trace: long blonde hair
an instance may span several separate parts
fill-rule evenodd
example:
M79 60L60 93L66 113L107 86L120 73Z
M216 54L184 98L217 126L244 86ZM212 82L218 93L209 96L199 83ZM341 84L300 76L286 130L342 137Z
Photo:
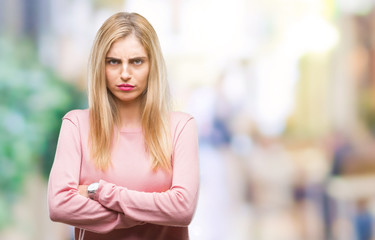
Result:
M114 97L106 87L105 66L105 57L113 42L121 38L134 34L142 44L148 54L150 65L147 87L142 97L142 113L141 122L145 143L146 150L149 154L152 162L152 168L155 170L160 167L167 170L171 170L171 152L172 152L169 122L170 114L170 97L169 88L166 75L166 68L157 34L149 22L143 17L136 13L119 12L106 20L99 30L94 41L90 56L88 71L89 88L88 86L90 121L89 143L90 149L90 155L98 169L105 170L111 165L111 149L112 149L115 130L119 128L120 121L118 111Z

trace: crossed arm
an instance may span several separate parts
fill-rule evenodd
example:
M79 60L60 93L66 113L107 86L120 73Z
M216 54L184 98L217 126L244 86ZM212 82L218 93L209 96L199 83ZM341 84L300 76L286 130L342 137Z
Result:
M197 134L195 122L192 118L185 124L177 138L174 146L173 161L173 181L170 189L165 192L141 192L132 190L101 180L94 200L87 198L87 185L79 185L80 158L80 137L74 121L64 120L62 126L59 138L54 165L51 171L49 183L49 198L50 216L52 220L69 224L95 232L105 233L120 228L127 228L147 223L175 226L187 226L191 220L197 203L199 179Z

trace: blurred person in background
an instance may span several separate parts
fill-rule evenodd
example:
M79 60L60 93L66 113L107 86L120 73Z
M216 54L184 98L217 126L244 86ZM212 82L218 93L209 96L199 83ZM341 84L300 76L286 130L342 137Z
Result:
M69 111L63 118L54 163L50 173L48 193L50 216L52 220L75 226L75 239L189 239L188 228L193 216L197 203L199 183L198 143L196 122L189 114L170 111L169 92L164 61L156 32L147 20L139 14L120 12L107 19L97 33L91 53L89 67L89 109Z

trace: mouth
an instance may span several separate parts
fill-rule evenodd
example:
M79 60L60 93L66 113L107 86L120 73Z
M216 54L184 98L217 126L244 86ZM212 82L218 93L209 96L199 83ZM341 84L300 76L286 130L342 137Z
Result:
M121 84L116 86L122 91L130 91L136 86L129 84Z

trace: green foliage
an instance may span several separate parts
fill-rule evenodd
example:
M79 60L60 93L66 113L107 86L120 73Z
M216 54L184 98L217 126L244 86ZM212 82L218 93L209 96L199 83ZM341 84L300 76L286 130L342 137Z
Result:
M369 87L368 88L361 90L360 94L359 95L359 102L358 100L359 106L359 115L361 119L369 131L374 135L375 135L375 97L374 90Z
M19 40L0 38L0 165L0 230L11 218L11 212L9 207L22 190L25 177L29 171L42 171L44 176L48 176L53 160L62 117L69 110L83 107L85 94L81 93L74 87L64 82L53 72L39 63L32 42L25 40Z

